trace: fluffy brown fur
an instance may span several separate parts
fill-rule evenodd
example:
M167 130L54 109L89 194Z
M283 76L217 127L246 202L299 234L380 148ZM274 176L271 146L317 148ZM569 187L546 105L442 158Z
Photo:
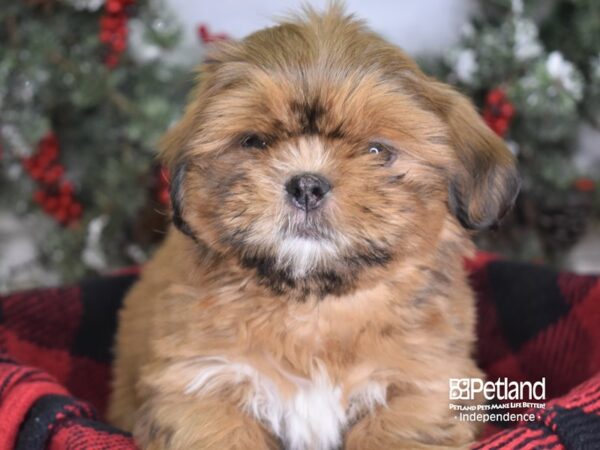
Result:
M474 337L474 303L461 261L472 252L468 229L492 225L510 206L519 188L513 158L502 142L482 122L468 101L449 87L427 78L405 54L333 6L324 15L310 11L240 41L219 44L200 68L200 81L179 124L165 136L163 156L172 171L173 228L126 300L120 318L110 418L116 425L132 430L142 446L149 449L379 449L464 447L475 438L476 424L457 421L448 407L448 378L482 377L471 356ZM294 206L284 186L291 176L307 172L320 174L333 186L320 207L307 213Z

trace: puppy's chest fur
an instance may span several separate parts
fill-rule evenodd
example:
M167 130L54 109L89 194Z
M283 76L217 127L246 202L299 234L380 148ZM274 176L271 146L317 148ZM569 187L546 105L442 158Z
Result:
M387 385L383 382L371 380L350 371L346 377L334 379L324 366L318 364L310 376L298 376L271 362L256 365L248 361L236 361L226 357L215 356L198 359L193 375L186 386L186 394L200 396L209 395L222 389L236 388L241 390L240 407L248 414L260 421L274 434L280 438L287 450L324 450L340 448L343 432L361 417L374 411L378 406L385 405Z
M238 407L261 423L282 441L284 448L292 450L324 450L340 448L344 432L358 420L386 403L387 381L380 377L376 379L373 375L379 364L365 354L365 344L371 355L378 352L366 343L372 331L365 331L367 324L377 319L373 314L378 308L365 307L360 314L349 313L354 309L340 301L338 304L298 305L274 309L265 321L269 307L265 304L256 309L246 297L246 302L232 302L240 308L234 315L243 323L240 331L230 334L224 330L231 330L232 326L222 319L225 311L231 312L232 303L222 304L217 300L200 313L179 310L173 329L181 330L190 327L185 339L186 355L180 354L181 360L170 367L171 379L177 379L186 396L196 396L200 402L204 398L226 393L227 397L236 399ZM179 323L182 317L198 319ZM359 300L348 298L348 303Z
M198 283L205 286L204 290L170 287L157 305L164 334L157 336L158 354L168 364L148 384L201 401L208 398L221 398L232 402L246 414L260 422L290 450L326 450L340 448L346 431L362 418L386 405L388 390L393 390L397 382L410 383L410 371L435 374L428 366L434 357L445 358L428 350L430 346L441 349L443 344L432 345L432 339L424 341L405 330L409 323L424 322L415 315L414 306L399 300L400 289L383 284L337 299L314 302L282 302L281 298L256 295L252 290L212 289L209 283ZM402 292L408 298L412 298L412 292Z

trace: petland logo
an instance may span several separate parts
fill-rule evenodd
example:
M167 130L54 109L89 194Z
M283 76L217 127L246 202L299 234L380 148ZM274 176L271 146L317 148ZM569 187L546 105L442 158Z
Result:
M528 401L536 400L541 401L545 400L546 385L545 378L535 382L526 381L524 382L510 381L506 378L500 378L495 381L485 381L479 378L463 378L459 379L453 378L449 379L449 396L450 400L472 400L480 394L482 394L486 400L498 400L503 401L507 400Z

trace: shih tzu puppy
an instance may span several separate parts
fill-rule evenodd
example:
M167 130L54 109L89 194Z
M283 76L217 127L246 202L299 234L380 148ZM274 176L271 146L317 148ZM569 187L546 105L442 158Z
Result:
M452 89L425 76L405 54L333 4L324 14L308 11L236 42L219 42L199 68L199 81L181 120L164 138L162 156L172 173L172 226L165 241L125 300L120 316L109 419L132 432L143 449L216 449L365 450L464 447L475 439L477 424L458 421L449 409L449 378L482 377L472 357L474 338L474 301L462 260L472 254L471 231L495 224L513 203L519 185L514 158L497 136L482 121L467 99Z

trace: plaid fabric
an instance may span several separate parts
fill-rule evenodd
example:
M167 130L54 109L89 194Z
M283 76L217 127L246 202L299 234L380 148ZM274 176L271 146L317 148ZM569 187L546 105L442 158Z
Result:
M0 450L14 449L19 450L132 450L137 449L131 436L102 422L101 417L108 396L112 340L116 329L116 313L127 290L137 277L132 274L86 281L77 286L54 289L36 290L0 297Z
M546 395L549 400L545 409L533 411L537 420L527 423L497 423L486 426L485 437L472 448L484 450L504 449L600 449L600 278L562 273L540 266L504 261L482 253L476 260L467 263L478 299L478 361L490 380L507 377L512 381L546 379ZM112 341L116 326L116 313L127 290L135 280L137 274L131 273L83 282L75 287L31 291L0 297L0 449L136 449L130 436L103 423L102 416L106 404Z

